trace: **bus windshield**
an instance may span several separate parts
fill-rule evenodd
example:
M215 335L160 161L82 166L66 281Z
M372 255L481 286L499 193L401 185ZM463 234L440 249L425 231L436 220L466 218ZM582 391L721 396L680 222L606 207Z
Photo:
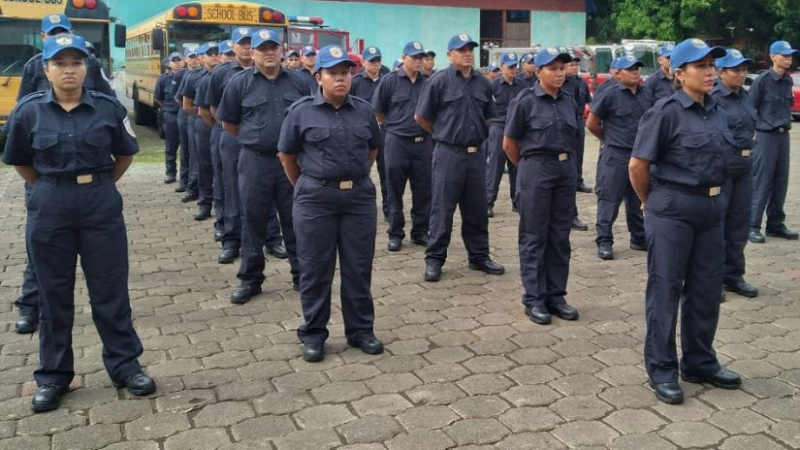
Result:
M0 19L0 77L5 76L18 76L22 75L23 68L26 62L40 51L41 44L40 39L40 21L24 20L13 19L15 20Z
M195 47L209 41L219 41L229 39L233 29L242 25L214 24L186 23L180 22L174 22L169 24L169 44L168 53L175 52L183 52L188 47ZM284 33L284 29L279 27L266 27L264 28L275 30L281 37Z

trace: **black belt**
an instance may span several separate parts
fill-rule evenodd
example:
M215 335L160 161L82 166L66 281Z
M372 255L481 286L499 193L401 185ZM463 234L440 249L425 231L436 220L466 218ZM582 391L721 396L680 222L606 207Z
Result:
M480 149L480 145L457 145L439 141L440 146L456 152L462 152L466 153L471 154L479 153Z
M752 153L751 149L735 149L734 151L734 155L739 156L745 158L751 157Z
M266 151L258 151L251 149L247 147L242 147L244 148L253 154L257 157L262 158L274 158L278 156L278 151L272 151L274 152Z
M660 180L654 180L654 184L676 188L677 189L690 194L711 197L715 197L721 195L721 186L709 186L705 187L695 186L691 186Z
M76 175L60 175L56 176L52 175L41 175L36 179L57 184L62 183L76 184L80 185L89 184L112 179L110 172L98 172L100 173L95 173Z
M353 189L353 187L368 177L369 176L363 176L354 178L346 179L323 179L311 176L304 174L302 174L303 177L314 181L321 185L328 187L332 187L341 190L348 190Z
M566 161L570 159L568 153L564 152L560 153L546 152L536 152L532 153L529 153L521 156L522 159L528 159L542 161Z
M392 133L395 136L402 139L411 141L415 143L421 143L425 141L427 137L423 136L411 136L399 135Z

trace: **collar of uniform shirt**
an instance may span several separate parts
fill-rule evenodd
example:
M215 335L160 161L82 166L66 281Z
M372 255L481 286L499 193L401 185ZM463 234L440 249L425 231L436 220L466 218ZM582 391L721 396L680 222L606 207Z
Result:
M686 109L690 108L697 103L696 101L687 94L681 89L676 91L674 95L677 101ZM716 103L714 99L708 94L704 94L704 102L702 106L706 112L710 111Z
M723 96L728 96L736 93L727 86L724 82L720 81L718 85L712 90L712 92L717 91L721 92ZM740 88L739 93L746 92L743 88Z
M791 76L788 70L784 72L783 76L779 76L776 71L772 68L771 69L770 67L769 72L774 80L778 81L782 79L791 79Z
M252 76L259 75L266 79L268 79L259 69L256 65L252 66L244 69L246 70L250 69ZM278 73L275 79L286 74L286 70L283 66L279 66L278 71ZM275 80L271 80L269 81L273 81Z
M325 98L320 88L314 96L313 105L318 106L326 104L330 104ZM342 106L348 105L351 107L355 107L352 95L348 94Z
M83 88L80 103L85 104L95 109L95 103L91 96L85 87ZM59 104L57 100L54 95L54 91L52 87L46 92L43 100L49 103Z
M458 69L455 65L451 64L448 68L447 70L449 70L454 74L463 78L463 74L460 69ZM469 79L474 78L477 74L476 75L476 71L473 67L470 72Z
M539 97L549 96L551 95L546 92L545 92L540 83L536 82L533 89L534 89L534 94ZM555 98L561 98L563 95L563 89L559 88L558 92L558 96Z

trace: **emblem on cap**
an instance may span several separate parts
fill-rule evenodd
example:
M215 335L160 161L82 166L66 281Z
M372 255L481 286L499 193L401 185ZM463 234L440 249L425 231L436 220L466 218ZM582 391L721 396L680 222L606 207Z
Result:
M71 36L60 36L56 38L56 43L60 46L64 46L71 45L73 41L73 40Z
M509 59L513 60L517 59L516 54L512 52L513 53L509 53L508 56Z
M670 50L674 49L674 44L667 44L666 47L666 49Z
M459 37L460 40L464 42L468 41L469 39L469 37L465 34L460 34Z
M239 34L243 35L247 35L249 32L249 30L248 29L243 27L239 29Z
M557 49L553 47L549 47L548 49L547 47L547 52L551 55L556 55L558 54L558 50Z
M266 30L261 30L259 33L260 38L265 39L271 38L270 37L270 32Z
M414 49L416 49L418 50L422 48L421 44L418 42L414 42L413 45Z
M784 41L783 44L784 48L790 49L791 48L791 44L790 46L789 42Z
M54 14L49 17L49 21L52 23L59 23L61 22L61 18L60 15Z
M695 38L690 42L697 48L703 48L708 46L702 40Z
M330 55L336 58L339 58L343 56L343 54L342 50L338 47L332 47L330 50Z
M208 44L209 48L213 48L218 46L219 45L215 42L209 42Z
M742 58L742 54L740 51L733 49L735 50L731 50L731 55L735 58Z
M368 50L369 53L371 54L375 54L376 52L376 48L374 47L370 47Z

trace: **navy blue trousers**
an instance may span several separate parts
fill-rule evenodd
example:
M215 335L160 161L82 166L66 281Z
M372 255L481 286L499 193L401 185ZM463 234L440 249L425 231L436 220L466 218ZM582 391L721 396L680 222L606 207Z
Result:
M750 215L753 192L752 162L750 157L745 158L738 156L732 156L733 160L729 162L729 171L730 177L724 189L728 202L725 214L725 229L724 233L725 245L724 282L733 285L743 281L743 276L745 272L745 259L744 250L748 240Z
M297 251L293 220L293 198L294 190L285 173L277 155L260 155L244 148L240 153L238 182L241 199L241 217L242 255L240 268L237 276L243 285L261 285L265 279L264 273L265 261L263 246L266 239L267 225L270 218L274 218L277 209L294 282L299 283L299 267L297 259Z
M386 127L382 127L381 130L382 142L376 157L376 169L378 173L381 196L382 213L385 218L389 217L388 189L386 180L385 157L385 143L387 135Z
M758 131L755 145L753 149L753 190L750 229L756 231L760 230L765 209L767 214L766 231L774 230L779 231L784 224L785 217L784 206L788 188L790 156L790 136L788 131L783 133Z
M220 150L221 137L223 133L221 126L215 126L211 129L210 140L210 146L212 166L213 182L213 205L215 217L214 227L215 231L224 231L224 222L225 218L224 211L225 200L224 183Z
M177 112L169 112L165 111L162 116L165 135L165 174L175 176L177 172L177 155L180 144L180 132L178 128L178 119Z
M242 222L241 217L241 202L239 192L239 178L238 169L241 150L236 137L223 130L220 141L220 154L222 177L222 186L224 193L224 227L223 248L235 249L240 247Z
M122 198L110 178L86 185L58 182L42 177L34 185L28 205L27 242L40 288L40 365L33 375L39 387L46 384L68 385L74 377L74 360L72 348L72 331L74 319L74 293L78 255L86 280L93 320L103 345L102 356L105 367L113 382L121 382L128 376L141 370L138 360L143 351L141 343L132 323L130 301L128 294L128 254L126 230L122 212Z
M190 143L188 125L188 115L182 108L177 115L177 124L179 132L180 152L180 174L179 181L182 186L189 186L190 176L190 158Z
M645 214L645 228L648 246L648 275L646 297L646 314L645 367L653 383L676 382L679 371L693 375L706 375L721 370L712 345L718 322L720 305L719 300L723 276L724 233L723 224L726 202L723 196L713 197L684 192L672 186L653 184L647 200L647 210ZM680 308L682 357L679 368L675 338L679 306Z
M431 164L433 145L429 135L424 136L422 142L414 142L414 138L387 133L384 149L386 180L388 193L387 198L389 206L389 227L387 231L390 237L404 238L405 218L403 208L403 200L406 184L410 184L412 195L411 222L412 220L411 234L412 238L428 237L431 203Z
M577 180L579 184L584 182L583 171L583 167L585 148L585 124L583 118L583 111L579 111L580 117L578 120L578 132L575 143L574 162L576 166L577 174Z
M489 130L489 134L486 145L488 156L486 175L486 202L488 207L493 207L497 199L504 167L508 167L510 193L510 197L513 205L516 206L516 187L517 167L513 165L507 157L503 149L504 124L492 123Z
M34 269L33 264L29 250L26 244L27 263L23 275L23 282L21 288L21 293L14 303L18 310L20 315L32 315L39 318L39 290ZM31 193L31 187L28 183L24 183L25 203L27 207Z
M489 243L487 210L485 206L486 190L486 154L482 151L467 154L466 147L456 147L437 142L434 149L432 167L432 201L430 223L430 235L429 244L426 250L426 264L435 265L441 267L447 259L447 251L451 238L455 208L459 206L462 222L461 232L470 262L479 264L489 259Z
M200 168L197 141L196 127L195 127L198 116L188 115L187 113L187 130L189 145L189 175L187 188L187 192L199 193L199 172Z
M341 281L340 296L346 338L373 335L374 307L371 291L371 281L377 222L376 189L368 176L356 181L352 189L344 190L323 185L315 180L301 175L295 187L293 216L297 242L297 254L300 266L300 288L302 308L305 321L297 330L301 342L324 342L328 336L327 324L331 313L331 296L332 284L338 256Z
M566 288L568 280L571 248L569 239L573 220L575 216L576 178L576 167L572 161L542 160L527 158L519 161L517 176L517 203L520 216L519 229L519 252L522 283L525 291L521 302L528 308L536 306L553 306L565 303Z
M197 176L199 198L197 204L200 206L212 206L213 200L213 165L211 157L211 135L212 127L209 127L198 115L195 120L194 129L197 153L197 158L198 178Z
M644 227L644 221L641 211L641 204L630 182L628 168L628 164L630 160L630 150L626 150L604 146L601 151L597 167L596 183L595 192L597 196L596 244L614 244L612 227L618 216L620 205L625 202L626 221L630 237L630 243L645 246L646 242Z

